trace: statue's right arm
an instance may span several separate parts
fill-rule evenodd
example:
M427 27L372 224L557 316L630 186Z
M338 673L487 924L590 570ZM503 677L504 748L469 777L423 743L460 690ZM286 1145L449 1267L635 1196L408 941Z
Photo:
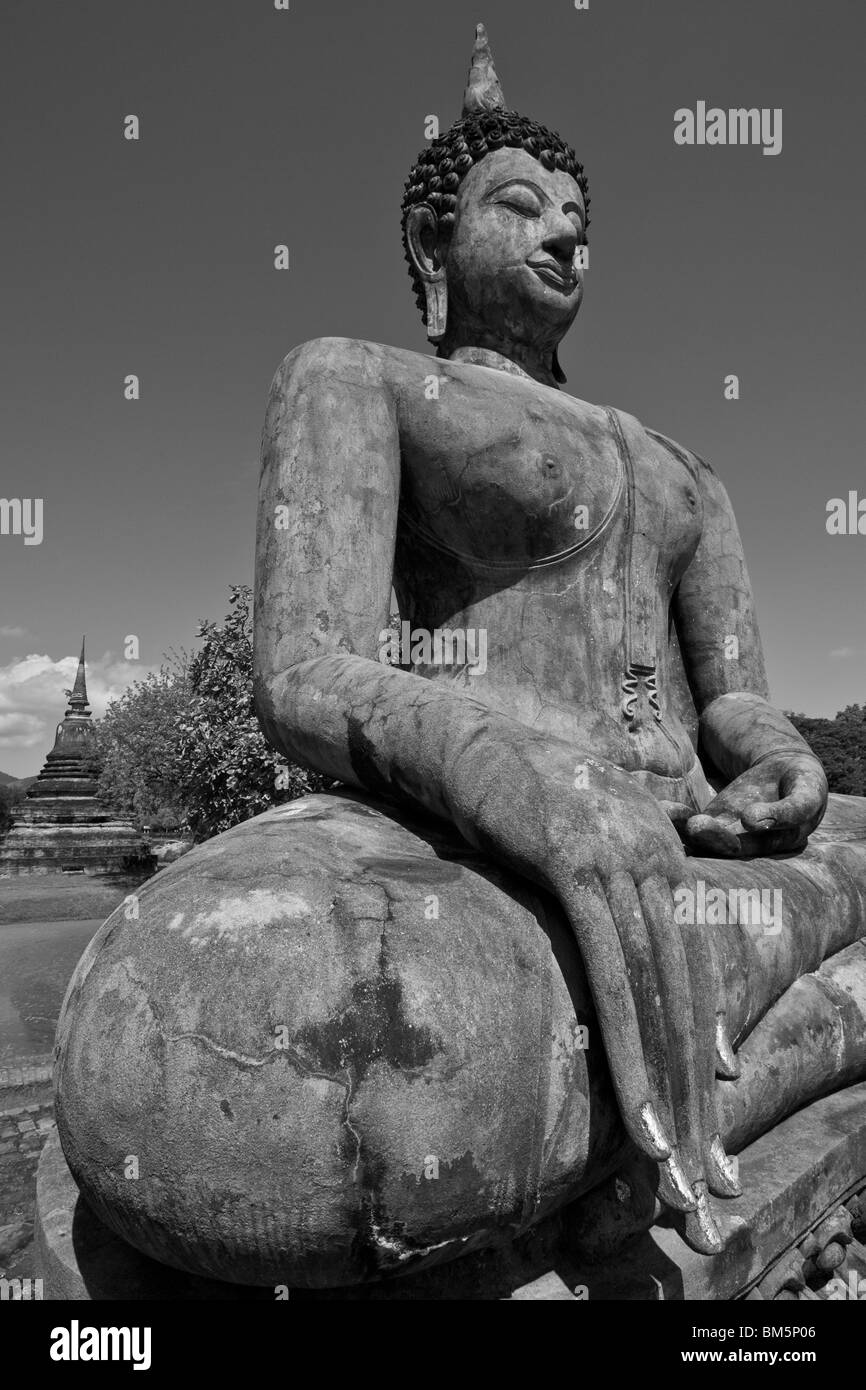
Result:
M257 714L269 740L291 760L370 793L400 798L450 821L469 839L538 880L560 830L545 813L549 786L556 786L562 817L577 823L592 795L578 795L573 785L580 752L491 709L475 697L379 662L380 633L388 627L400 485L400 445L396 402L386 376L384 350L373 344L340 339L319 339L303 345L286 357L272 385L265 422L257 530L254 636L254 689ZM529 797L535 816L516 816L512 795L499 807L503 782ZM592 783L617 773L596 759ZM635 787L634 796L649 805L653 799Z
M270 741L290 759L370 793L400 798L452 822L472 841L485 830L503 843L484 847L527 860L518 843L506 844L507 829L484 814L511 761L511 772L525 782L533 760L547 752L545 771L555 778L560 747L467 694L379 662L380 633L388 627L400 485L400 445L397 409L382 350L374 344L324 338L304 345L286 357L272 385L265 423L257 531L254 639L254 684L257 713ZM564 769L575 767L571 751Z
M661 1030L647 1050L654 1085L649 1083L641 1033L656 1027L658 989L646 940L635 945L634 912L642 907L656 920L660 894L669 926L670 882L684 878L683 848L665 813L626 773L486 707L470 695L378 662L379 635L388 625L400 483L399 414L387 372L386 349L340 339L324 339L305 344L285 358L272 386L266 417L257 531L253 685L258 716L268 738L286 757L369 793L398 798L448 820L473 845L554 892L568 912L582 948L626 1125L643 1150L659 1160L670 1148L645 1116L649 1101L671 1114L659 1097L661 1054L666 1051ZM637 950L643 956L647 1009L636 1004L626 963ZM577 788L576 762L588 766L588 784ZM622 911L629 918L628 941L614 926Z
M460 770L473 747L485 747L488 756L529 736L522 726L492 713L479 701L379 662L380 633L388 627L400 485L400 445L396 404L377 345L324 338L304 345L286 357L272 385L264 430L257 535L254 641L254 688L257 713L269 740L292 760L368 792L404 799L458 825L471 839L483 787L471 791Z

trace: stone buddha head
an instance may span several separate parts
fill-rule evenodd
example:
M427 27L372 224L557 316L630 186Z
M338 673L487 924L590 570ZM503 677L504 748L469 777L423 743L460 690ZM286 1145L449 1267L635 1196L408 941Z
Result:
M553 384L564 380L555 350L577 314L583 293L583 265L577 249L586 244L589 200L586 176L572 148L554 132L506 108L483 24L478 27L461 119L423 151L407 179L403 202L403 229L405 254L428 337L443 358L465 347L490 348L525 366L533 376Z

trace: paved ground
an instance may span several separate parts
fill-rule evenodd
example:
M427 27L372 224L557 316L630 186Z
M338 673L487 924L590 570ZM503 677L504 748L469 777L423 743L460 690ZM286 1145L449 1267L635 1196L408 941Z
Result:
M0 924L0 1276L31 1279L36 1275L32 1234L36 1167L41 1147L53 1127L51 1085L51 1055L57 1019L69 978L86 944L103 919Z

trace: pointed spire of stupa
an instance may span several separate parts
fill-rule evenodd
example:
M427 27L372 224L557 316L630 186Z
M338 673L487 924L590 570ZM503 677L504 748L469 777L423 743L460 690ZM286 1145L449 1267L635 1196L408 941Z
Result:
M145 858L151 853L139 830L130 822L121 818L99 801L100 752L96 725L92 721L86 686L85 665L85 643L83 638L74 687L65 691L69 703L63 720L56 726L55 741L37 778L33 780L15 815L11 829L0 840L0 876L76 872L92 874L125 875L131 862Z
M88 701L85 672L85 640L83 636L80 656L75 680L73 688L69 695L69 704L70 710L77 714L89 716Z
M486 111L505 109L505 99L496 72L485 26L479 22L476 27L476 36L466 90L464 96L462 116L464 117Z

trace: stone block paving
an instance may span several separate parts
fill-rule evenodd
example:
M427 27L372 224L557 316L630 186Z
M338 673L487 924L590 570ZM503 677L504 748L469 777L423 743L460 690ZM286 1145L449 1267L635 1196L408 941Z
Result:
M43 1145L55 1127L52 1097L48 1097L21 1105L7 1095L0 1110L0 1300L42 1296L26 1292L27 1282L35 1273L35 1251L33 1243L33 1213L36 1165ZM28 1073L23 1086L32 1085L35 1078ZM18 1286L23 1277L24 1281L22 1294Z
M20 1109L10 1110L0 1110L0 1158L12 1154L38 1152L55 1125L52 1101L48 1100L40 1103L29 1104Z
M6 1089L50 1083L52 1079L52 1067L50 1063L29 1064L0 1066L0 1092ZM5 1112L0 1107L0 1119Z

